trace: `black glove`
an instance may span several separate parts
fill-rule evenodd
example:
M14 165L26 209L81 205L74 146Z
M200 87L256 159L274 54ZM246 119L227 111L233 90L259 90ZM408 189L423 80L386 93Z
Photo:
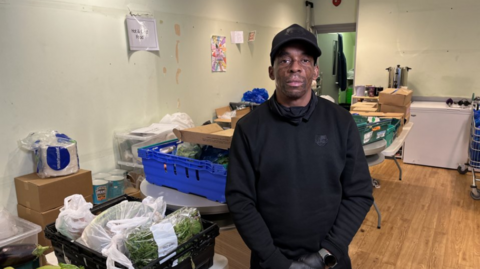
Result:
M300 262L302 262L315 269L323 269L325 268L325 264L322 257L321 256L318 252L314 252L316 253L311 253L304 256L299 259Z
M303 262L294 261L290 266L289 269L315 269L311 267Z

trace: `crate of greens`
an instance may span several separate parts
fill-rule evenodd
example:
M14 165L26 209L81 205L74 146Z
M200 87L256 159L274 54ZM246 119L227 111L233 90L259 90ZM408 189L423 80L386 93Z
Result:
M122 241L116 241L118 250L125 254L132 265L128 267L117 260L113 265L118 268L148 268L165 269L174 267L180 269L206 269L213 265L215 237L219 235L219 229L216 224L201 218L197 208L182 208L173 212L166 211L167 215L159 221L153 221L152 225L129 228L122 236ZM99 205L94 206L91 211L96 217L83 232L82 238L76 241L71 240L57 231L54 223L46 226L45 231L46 237L51 240L57 259L63 263L69 263L88 268L96 268L100 269L107 268L107 258L102 254L105 249L99 250L99 245L103 243L101 239L111 232L111 228L107 224L109 220L116 220L120 223L126 224L117 218L120 214L117 209L127 208L125 203L135 204L135 208L140 199L124 195ZM100 233L96 227L109 227L105 232ZM96 235L90 239L90 235Z
M208 146L201 147L197 144L183 143L176 139L138 149L138 154L142 159L147 182L153 184L173 188L181 192L193 194L204 197L210 200L225 203L225 190L228 160L228 150L219 149Z

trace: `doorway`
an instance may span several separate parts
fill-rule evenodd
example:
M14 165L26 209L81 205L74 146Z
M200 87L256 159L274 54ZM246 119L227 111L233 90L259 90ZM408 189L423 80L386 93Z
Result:
M333 98L337 104L350 104L353 90L354 78L355 54L356 32L343 32L341 33L323 33L317 34L317 42L322 51L322 55L318 60L319 71L318 88L317 93L320 95L327 95ZM343 45L343 51L346 61L346 72L347 70L346 83L347 86L345 91L340 91L339 86L337 82L338 74L337 68L339 63L337 55L340 46L339 41L339 35L342 35Z

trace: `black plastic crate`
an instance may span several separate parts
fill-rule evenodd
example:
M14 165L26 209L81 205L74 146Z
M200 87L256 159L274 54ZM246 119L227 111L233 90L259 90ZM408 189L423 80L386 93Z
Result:
M191 259L185 259L174 268L183 269L193 269L192 261L196 269L207 269L213 265L213 260L215 243L215 239L219 234L219 227L214 223L201 218L204 230L182 245L178 246L177 250L183 248L183 250L177 253L172 257L163 263L159 264L160 260L164 259L164 257L159 258L142 268L149 268L162 269L173 268L174 261L187 253L191 253ZM51 241L54 251L59 263L66 263L89 268L106 269L106 258L100 253L70 239L64 236L56 230L55 223L45 226L45 236ZM140 199L124 195L95 206L90 210L93 214L97 215L103 211L123 201L142 201ZM127 268L118 263L114 264L120 268ZM171 214L171 211L166 212Z

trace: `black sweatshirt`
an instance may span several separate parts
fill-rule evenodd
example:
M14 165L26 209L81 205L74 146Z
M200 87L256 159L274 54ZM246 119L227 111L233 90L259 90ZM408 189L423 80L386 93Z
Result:
M240 119L236 127L230 152L226 191L226 198L228 206L240 235L252 252L252 261L251 268L260 268L255 260L259 260L261 268L288 269L292 261L308 253L319 251L323 247L330 251L339 261L348 259L348 246L362 223L373 202L371 178L357 127L351 115L345 109L322 98L312 96L319 100L312 115L296 126L281 116L271 106L272 98Z

